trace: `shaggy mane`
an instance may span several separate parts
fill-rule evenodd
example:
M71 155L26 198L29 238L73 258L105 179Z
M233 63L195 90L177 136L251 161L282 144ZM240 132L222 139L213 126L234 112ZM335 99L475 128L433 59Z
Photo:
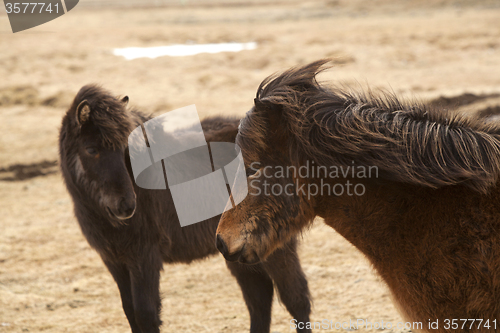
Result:
M342 88L327 88L319 84L316 79L317 74L328 68L328 60L321 60L305 66L290 69L281 74L268 77L259 86L255 102L255 109L241 124L240 133L241 137L251 137L256 144L265 142L265 120L252 119L263 112L280 112L281 124L289 134L292 163L299 163L301 159L311 159L323 165L352 165L353 160L357 165L378 166L382 178L436 188L448 185L463 184L485 194L498 179L500 168L500 127L491 123L487 124L480 121L427 106L421 103L402 101L391 93L357 92ZM256 126L252 130L248 124Z
M125 147L128 143L128 136L133 129L140 124L134 118L127 115L125 111L127 107L119 98L115 97L108 91L97 85L91 84L82 87L77 94L70 109L69 114L76 119L76 108L83 100L87 100L91 109L90 120L93 124L99 128L102 141L105 146L115 149Z

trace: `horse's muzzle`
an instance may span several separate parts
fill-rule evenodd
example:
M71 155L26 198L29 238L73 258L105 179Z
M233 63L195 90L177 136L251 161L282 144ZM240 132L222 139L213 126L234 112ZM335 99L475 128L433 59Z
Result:
M122 198L122 199L116 209L114 209L108 206L106 209L111 218L122 220L130 219L134 214L136 209L136 202L135 197L132 199L127 200L126 198Z
M136 207L136 202L135 198L132 200L128 200L124 198L123 198L119 205L120 215L124 217L121 219L126 219L130 218L134 215Z
M243 264L254 264L260 261L258 257L254 252L252 256L245 256L245 245L236 252L230 254L227 246L225 242L222 238L220 234L217 234L216 239L216 247L221 253L227 261L234 262L239 262Z

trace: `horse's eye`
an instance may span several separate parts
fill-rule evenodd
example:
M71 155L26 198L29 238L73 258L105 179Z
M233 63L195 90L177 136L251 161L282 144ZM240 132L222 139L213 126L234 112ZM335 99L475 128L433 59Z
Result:
M98 152L96 148L92 147L87 147L86 150L86 152L90 155L94 156L98 154Z
M258 169L255 169L250 167L246 169L246 176L248 177L252 176L257 173Z

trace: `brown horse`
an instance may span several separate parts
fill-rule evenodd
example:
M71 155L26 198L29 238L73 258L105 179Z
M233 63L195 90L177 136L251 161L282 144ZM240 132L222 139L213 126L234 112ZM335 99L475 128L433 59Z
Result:
M161 302L159 290L159 280L162 263L186 263L218 253L213 240L220 216L192 225L181 228L170 190L146 190L137 186L133 180L127 144L130 132L149 118L135 110L127 108L128 97L121 99L115 98L108 92L94 85L88 85L81 89L64 117L60 133L60 148L61 168L66 185L74 203L74 211L82 231L89 243L99 254L118 285L125 313L133 333L144 333L159 332ZM284 247L273 253L265 263L249 266L228 262L227 266L239 283L250 314L251 323L250 332L254 333L269 332L270 328L274 284L282 302L296 320L308 320L310 312L310 299L307 281L300 265L296 250L298 241L292 238ZM207 141L234 142L239 120L234 118L214 117L201 121ZM311 332L307 329L299 332Z
M327 61L319 61L268 78L260 85L254 106L242 120L236 142L241 147L248 175L249 194L239 205L223 214L217 232L217 242L223 244L225 258L239 258L240 262L254 263L266 260L270 254L306 228L317 215L366 255L390 289L399 308L407 319L421 324L419 328L424 331L451 332L499 331L500 307L500 189L498 181L500 170L500 127L430 108L422 104L403 102L391 94L354 92L345 89L327 88L317 82L316 77Z

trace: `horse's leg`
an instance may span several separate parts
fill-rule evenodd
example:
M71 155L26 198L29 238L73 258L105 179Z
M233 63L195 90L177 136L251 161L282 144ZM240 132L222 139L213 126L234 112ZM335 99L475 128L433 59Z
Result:
M110 261L104 260L104 262L115 281L117 283L121 298L122 304L123 309L128 320L130 326L133 333L141 333L141 332L135 320L134 307L132 295L130 274L126 266L120 263L115 263Z
M292 239L289 243L273 252L263 264L265 269L274 282L281 301L292 316L299 322L305 323L310 321L311 304L309 288L304 272L302 270L297 252L297 239ZM297 332L306 333L312 332L310 329L299 329L298 327Z
M139 260L134 263L134 267L129 267L130 272L135 319L141 333L159 333L161 324L160 316L161 306L161 301L159 287L160 272L162 265L161 260L158 255L151 253L144 253L144 255L138 258Z
M253 265L245 265L234 262L230 262L226 261L226 264L233 276L236 278L241 290L250 315L251 324L250 329L250 333L266 333L270 331L272 303L273 297L273 283L261 264Z

